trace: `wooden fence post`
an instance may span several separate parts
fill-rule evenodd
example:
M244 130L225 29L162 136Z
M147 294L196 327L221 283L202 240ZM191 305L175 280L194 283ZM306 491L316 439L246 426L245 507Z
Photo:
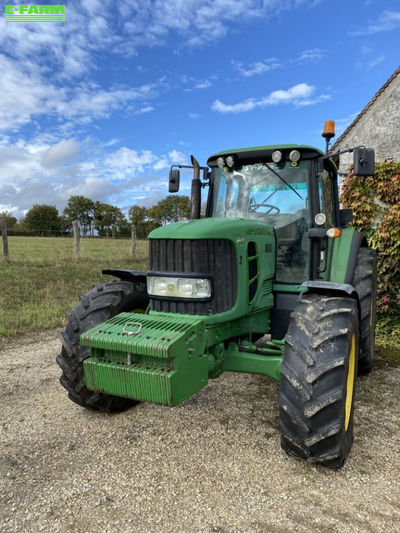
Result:
M74 254L77 260L80 258L80 232L79 228L78 221L73 221L74 242Z
M134 257L135 257L136 247L136 229L134 225L132 223L131 228L131 256Z
M3 246L3 250L4 260L7 262L9 262L8 240L7 232L7 228L6 221L5 217L1 217L1 229Z

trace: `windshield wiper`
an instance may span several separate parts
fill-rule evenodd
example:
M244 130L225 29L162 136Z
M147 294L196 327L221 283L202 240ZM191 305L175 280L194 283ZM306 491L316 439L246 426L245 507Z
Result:
M265 163L261 162L258 163L269 169L272 172L286 185L302 200L303 200L302 196L277 172L272 168ZM258 182L254 185L256 185L261 182L265 180L260 180L260 182Z

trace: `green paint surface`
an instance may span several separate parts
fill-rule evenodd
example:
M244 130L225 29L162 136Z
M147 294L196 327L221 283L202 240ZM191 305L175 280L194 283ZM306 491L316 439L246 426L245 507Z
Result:
M274 231L272 226L262 221L247 219L232 219L221 217L212 217L208 218L172 223L154 230L149 235L149 239L227 239L235 243L240 243L244 238L256 235L262 235L274 237Z
M300 293L305 291L306 289L307 288L297 284L282 284L274 283L273 286L273 290L274 292L293 293Z
M169 316L159 313L148 315L129 313L122 313L87 331L81 337L80 344L91 347L91 356L83 362L86 385L88 389L122 397L174 406L179 404L207 385L209 377L216 377L223 371L258 373L279 379L282 354L282 345L271 343L269 348L256 348L248 339L249 332L266 331L269 326L269 312L266 310L220 326L212 326L208 328L200 317L181 316ZM224 341L233 337L239 338L238 344L231 342L226 349ZM130 331L135 331L136 335L126 335ZM242 342L244 350L240 351L240 342Z
M352 242L355 232L355 230L351 228L342 229L340 237L333 239L334 241L332 251L332 256L329 281L340 283L345 283L349 257L352 247Z
M225 371L253 373L265 375L279 381L280 377L280 370L282 362L282 356L276 355L277 356L270 355L270 356L253 353L242 352L234 346L231 346L231 348L224 359L223 366L223 370Z
M103 393L174 406L179 404L205 386L208 381L208 358L204 356L205 346L205 325L201 319L194 317L181 317L179 321L175 317L145 315L132 313L121 313L84 333L80 339L81 344L91 348L91 357L84 361L84 369L86 385L89 390L99 391Z

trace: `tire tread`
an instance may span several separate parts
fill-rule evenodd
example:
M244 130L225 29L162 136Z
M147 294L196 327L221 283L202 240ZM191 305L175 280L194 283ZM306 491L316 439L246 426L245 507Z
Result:
M314 294L304 294L296 307L285 340L285 348L281 372L282 376L279 395L281 446L288 454L331 468L340 468L349 452L353 441L352 413L348 429L344 432L344 421L346 386L348 367L348 356L353 334L358 338L358 312L356 300L346 297L330 296Z
M92 327L123 311L129 311L134 308L147 307L148 299L145 285L136 285L125 281L113 280L102 285L96 284L90 292L79 296L79 302L75 309L68 313L69 320L65 329L61 334L62 344L61 351L57 356L56 361L62 371L60 383L66 389L71 400L81 406L89 409L106 412L119 412L129 408L139 402L130 399L109 395L95 391L87 390L83 368L83 361L90 356L90 349L79 344L80 335Z

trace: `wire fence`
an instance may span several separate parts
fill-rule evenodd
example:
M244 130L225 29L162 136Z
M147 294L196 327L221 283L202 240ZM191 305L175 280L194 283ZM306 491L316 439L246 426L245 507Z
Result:
M11 228L7 228L7 223L4 216L0 221L3 250L3 260L10 263L10 254L8 237L20 236L25 237L70 237L73 244L73 250L76 258L80 259L80 242L81 238L88 239L111 239L130 240L131 244L130 249L130 254L133 258L136 252L137 230L133 224L124 229L124 231L118 231L112 228L104 229L85 228L84 232L77 221L73 221L71 229L63 230L59 225L53 224L46 225L46 221L36 227L31 225L29 228L15 228L13 224Z
M127 221L124 225L120 226L117 225L113 226L85 226L78 223L81 237L86 238L103 238L126 239L131 239L132 229L133 226L140 239L146 239L148 234L153 229L159 225L153 221L147 221L141 222L138 226ZM73 223L66 225L61 225L53 221L42 219L38 225L32 225L26 226L19 223L15 223L7 227L7 232L9 236L28 236L51 237L74 237Z

